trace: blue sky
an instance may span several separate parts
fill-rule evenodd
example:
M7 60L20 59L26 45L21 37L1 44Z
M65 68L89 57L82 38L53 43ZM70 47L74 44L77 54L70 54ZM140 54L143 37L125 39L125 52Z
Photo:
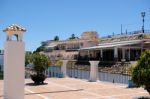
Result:
M34 50L39 46L41 41L52 39L54 38L54 36L58 35L60 39L66 39L70 37L70 35L74 33L76 36L80 37L80 34L85 31L96 31L98 32L100 37L112 34L113 32L116 34L120 33L120 29L121 23L123 27L123 31L128 30L128 31L132 31L141 29L142 21L141 22L142 19L140 14L143 10L144 11L146 12L145 23L145 29L146 29L150 30L150 0L0 0L0 49L3 49L3 45L6 37L5 38L5 33L2 32L3 29L9 25L14 23L22 26L26 28L27 30L24 35L24 40L26 44L26 50L30 50L32 51Z

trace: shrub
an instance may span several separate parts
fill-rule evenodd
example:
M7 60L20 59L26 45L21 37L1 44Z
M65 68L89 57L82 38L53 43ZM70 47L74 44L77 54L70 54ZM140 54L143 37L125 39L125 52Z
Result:
M47 69L50 64L50 61L48 57L42 54L36 53L34 53L29 56L31 57L27 57L26 60L27 61L26 64L29 63L27 64L32 63L33 64L32 68L33 74L31 74L31 78L34 82L34 83L38 84L39 83L43 83L46 78L44 71Z
M147 51L143 52L139 60L138 61L138 62L132 73L132 79L137 86L138 87L142 86L143 87L150 93L150 50L145 50Z
M127 68L127 70L130 76L131 74L132 76L132 73L136 65L134 64L129 64Z

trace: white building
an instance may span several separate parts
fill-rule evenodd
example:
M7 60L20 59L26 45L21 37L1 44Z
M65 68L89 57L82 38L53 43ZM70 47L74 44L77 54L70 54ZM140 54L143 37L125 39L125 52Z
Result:
M97 46L82 48L79 50L81 59L85 59L84 58L92 60L107 61L134 61L138 60L142 52L147 49L150 49L150 31L145 31L147 32L143 33L141 31L137 32L138 31L128 34L124 34L117 36L108 37L104 38L100 38L100 41L98 45Z
M76 59L78 55L79 50L78 52L78 50L81 48L90 47L98 45L99 41L99 37L97 32L93 31L87 31L89 32L84 32L81 34L81 38L71 39L57 41L51 40L49 40L42 42L45 48L44 54L48 56L51 59Z

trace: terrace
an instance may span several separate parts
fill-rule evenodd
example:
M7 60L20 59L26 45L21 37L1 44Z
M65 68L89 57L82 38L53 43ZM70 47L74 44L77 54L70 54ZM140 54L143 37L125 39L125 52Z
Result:
M133 40L146 39L150 39L150 30L145 30L145 34L144 32L143 34L141 30L138 31L128 32L120 34L110 35L103 37L100 39L100 44L103 43L109 43L112 42L110 43L114 42L125 41Z
M125 85L119 84L115 84L103 82L89 82L85 80L76 79L70 78L49 78L44 82L48 84L37 86L32 85L32 81L30 79L26 79L25 82L25 99L128 99L126 98L131 99L144 96L149 96L149 94L142 88L127 88L127 86ZM3 80L0 80L0 99L3 99Z

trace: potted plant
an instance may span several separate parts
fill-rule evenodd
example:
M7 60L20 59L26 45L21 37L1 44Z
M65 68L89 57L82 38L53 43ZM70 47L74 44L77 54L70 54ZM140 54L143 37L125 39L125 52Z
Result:
M38 53L32 53L34 54L30 54L30 58L27 54L26 57L26 65L28 63L32 63L32 72L34 73L31 74L31 78L34 82L36 84L44 83L44 81L46 78L46 77L45 73L44 73L46 69L47 69L50 64L50 61L48 57L42 54Z

